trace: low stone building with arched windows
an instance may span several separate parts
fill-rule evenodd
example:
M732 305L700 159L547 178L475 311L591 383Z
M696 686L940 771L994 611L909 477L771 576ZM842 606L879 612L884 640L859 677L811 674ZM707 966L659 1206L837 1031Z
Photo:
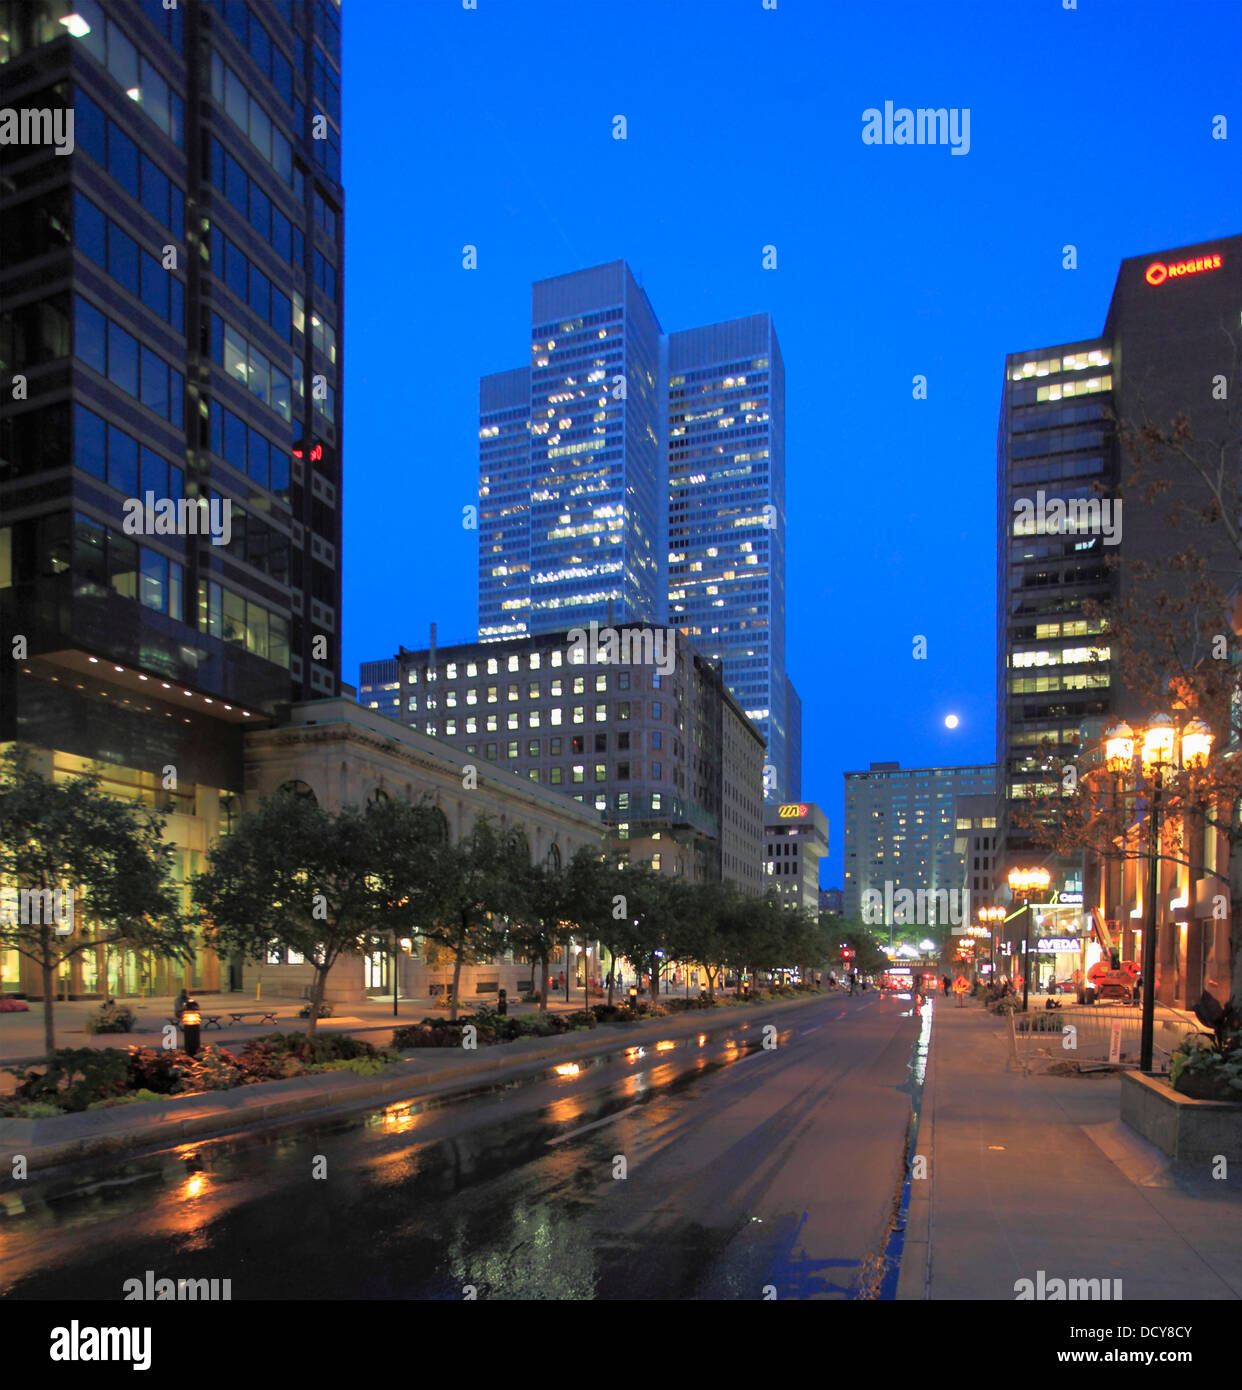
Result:
M245 736L245 802L248 807L284 787L314 798L327 810L360 805L379 795L416 801L428 796L443 814L448 835L455 840L468 833L478 815L489 815L505 826L520 824L528 839L533 859L566 862L582 846L602 847L603 826L599 814L570 796L470 758L466 753L343 698L289 705L278 725L248 731ZM345 957L332 969L326 997L337 1006L392 990L392 957L384 951L372 957ZM264 962L230 962L229 976L247 990L260 986L264 997L301 997L313 974L309 964L275 952ZM519 979L530 979L530 965L500 958L490 963L463 966L460 989L463 1002L478 994L494 998L496 986L514 992ZM399 993L423 997L451 977L451 963L429 964L414 941L397 956Z

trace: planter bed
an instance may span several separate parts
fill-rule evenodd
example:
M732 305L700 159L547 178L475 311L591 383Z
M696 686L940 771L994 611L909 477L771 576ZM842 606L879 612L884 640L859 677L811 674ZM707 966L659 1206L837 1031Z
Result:
M1166 1078L1155 1077L1139 1072L1127 1072L1121 1076L1120 1109L1121 1119L1128 1127L1175 1160L1210 1163L1220 1154L1230 1161L1242 1159L1242 1102L1197 1099L1174 1091Z

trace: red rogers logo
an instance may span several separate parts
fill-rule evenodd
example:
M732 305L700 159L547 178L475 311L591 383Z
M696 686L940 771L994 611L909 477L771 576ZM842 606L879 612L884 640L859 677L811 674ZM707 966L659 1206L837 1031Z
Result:
M1221 268L1222 260L1220 253L1191 260L1167 265L1157 261L1147 267L1145 278L1150 285L1157 286L1169 278L1175 278Z

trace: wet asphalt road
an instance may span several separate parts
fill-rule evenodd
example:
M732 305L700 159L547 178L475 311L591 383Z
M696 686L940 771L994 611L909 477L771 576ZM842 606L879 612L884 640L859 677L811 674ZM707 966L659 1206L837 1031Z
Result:
M230 1279L232 1299L648 1299L856 1297L875 1288L902 1181L911 1103L911 1062L919 1026L908 1000L869 992L854 998L839 995L772 1017L767 1048L762 1013L715 1037L619 1051L569 1074L491 1090L470 1100L418 1111L395 1106L333 1123L188 1145L127 1161L40 1175L0 1189L0 1296L8 1299L121 1298L128 1278Z

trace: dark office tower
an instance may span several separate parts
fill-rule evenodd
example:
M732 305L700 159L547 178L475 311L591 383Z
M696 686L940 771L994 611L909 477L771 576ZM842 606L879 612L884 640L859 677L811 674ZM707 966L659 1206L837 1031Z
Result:
M1047 519L1059 503L1093 498L1097 483L1108 496L1116 496L1118 461L1110 415L1113 408L1112 344L1100 339L1008 355L998 440L997 762L1000 773L1002 827L1007 857L1043 859L1029 833L1010 822L1013 801L1048 786L1041 748L1048 739L1068 756L1077 749L1082 721L1109 708L1111 676L1108 647L1097 640L1104 620L1085 616L1085 601L1108 602L1115 594L1116 572L1107 566L1104 536L1074 529L1049 535ZM1067 865L1065 887L1082 890L1076 866Z
M1211 525L1195 532L1167 525L1170 503L1178 499L1202 509L1207 491L1188 465L1165 458L1143 464L1143 487L1126 489L1133 468L1115 424L1168 426L1181 412L1187 414L1195 441L1221 441L1226 477L1237 476L1238 449L1237 407L1219 399L1219 382L1236 372L1242 292L1242 235L1127 259L1121 263L1102 337L1008 356L998 439L998 565L997 725L1003 841L1002 871L1031 850L1031 838L1012 823L1013 802L1030 788L1053 790L1038 751L1046 738L1067 754L1079 747L1082 724L1098 730L1110 715L1143 720L1153 711L1133 707L1116 654L1100 637L1100 623L1082 612L1086 599L1144 602L1133 562L1155 567L1159 592L1173 594L1181 581L1165 560L1192 543L1207 559L1211 575L1226 592L1237 578L1238 557ZM1060 864L1054 889L1081 891L1080 866ZM1144 499L1146 483L1168 484L1154 503ZM1084 502L1076 519L1059 504Z
M790 798L787 742L789 733L785 668L785 536L784 367L770 316L762 314L671 334L668 343L668 621L687 633L698 650L722 663L725 682L767 741L769 773L764 782L772 799Z
M272 716L282 701L336 693L339 685L342 395L342 192L340 182L340 11L336 0L183 0L175 9L151 0L0 0L0 62L6 107L48 113L51 138L4 148L0 176L0 513L0 603L6 659L0 663L0 739L35 743L58 774L97 759L111 789L163 805L186 873L220 824L221 804L242 785L242 730ZM26 638L24 660L7 659L12 636ZM72 147L53 138L72 111Z
M533 286L528 408L529 453L523 498L519 441L522 370L484 378L480 398L480 640L559 631L589 623L657 622L661 615L659 550L662 527L660 492L660 435L662 404L659 380L660 328L646 296L622 261L538 282Z

